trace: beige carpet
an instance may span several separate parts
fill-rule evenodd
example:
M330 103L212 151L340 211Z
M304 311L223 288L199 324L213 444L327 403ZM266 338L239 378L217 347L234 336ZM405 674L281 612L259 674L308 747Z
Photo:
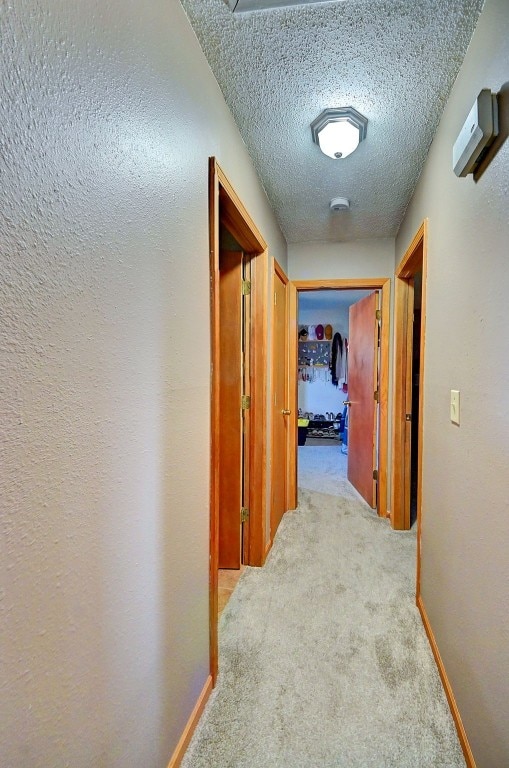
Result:
M456 768L465 765L434 661L414 601L415 557L415 533L394 533L386 522L376 517L345 479L346 460L335 447L300 448L299 509L285 515L264 569L247 568L220 621L220 678L182 764L182 768L439 768Z

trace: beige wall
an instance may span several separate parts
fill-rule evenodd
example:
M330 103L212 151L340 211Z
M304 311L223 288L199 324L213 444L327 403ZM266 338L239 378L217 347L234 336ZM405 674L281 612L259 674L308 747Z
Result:
M2 764L11 768L165 766L208 674L209 317L207 158L216 155L281 264L286 264L285 245L222 97L178 0L153 0L146 4L122 0L41 0L37 3L9 3L2 9L2 81L0 94L2 186L0 303L2 338L0 347L3 450L0 474L3 585L2 654L5 666L0 717Z
M424 216L429 218L429 261L425 371L422 585L423 598L479 768L499 768L509 764L509 503L509 409L506 390L509 377L509 336L506 329L509 281L509 141L505 143L480 180L456 178L451 169L452 147L459 131L480 89L487 87L497 92L509 79L509 5L506 0L488 0L447 105L422 176L397 240L397 260L401 257ZM454 426L449 419L450 389L461 391L461 426ZM509 112L506 94L502 127L507 137Z
M390 238L382 239L369 239L343 243L316 242L289 244L288 249L288 274L291 280L336 279L386 277L391 277L394 273L394 239Z

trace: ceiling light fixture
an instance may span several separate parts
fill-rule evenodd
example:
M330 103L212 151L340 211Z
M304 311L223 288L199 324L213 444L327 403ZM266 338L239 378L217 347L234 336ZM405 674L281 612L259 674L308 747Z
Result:
M238 12L261 11L265 10L269 11L272 9L288 6L296 6L312 4L317 2L321 2L324 0L226 0L226 3L233 12Z
M313 140L320 148L322 152L333 159L345 158L352 153L366 136L368 119L352 107L334 109L325 109L311 124L311 128Z

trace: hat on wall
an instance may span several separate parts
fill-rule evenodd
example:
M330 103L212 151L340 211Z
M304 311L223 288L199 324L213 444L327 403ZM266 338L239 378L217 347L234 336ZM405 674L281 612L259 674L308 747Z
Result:
M316 340L317 336L316 335L316 327L313 325L309 325L308 328L308 340Z
M327 340L331 340L332 338L333 333L333 329L331 325L327 324L325 327L324 331L325 339Z
M301 326L299 329L299 340L302 341L307 341L308 337L308 330L307 326Z
M324 336L324 330L323 325L319 324L318 326L317 324L315 331L317 340L323 340Z

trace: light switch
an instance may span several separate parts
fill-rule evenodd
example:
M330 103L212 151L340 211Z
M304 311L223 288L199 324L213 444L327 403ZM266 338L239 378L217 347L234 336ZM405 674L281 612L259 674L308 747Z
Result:
M451 390L450 403L450 418L452 422L458 425L460 424L460 392L457 390Z

